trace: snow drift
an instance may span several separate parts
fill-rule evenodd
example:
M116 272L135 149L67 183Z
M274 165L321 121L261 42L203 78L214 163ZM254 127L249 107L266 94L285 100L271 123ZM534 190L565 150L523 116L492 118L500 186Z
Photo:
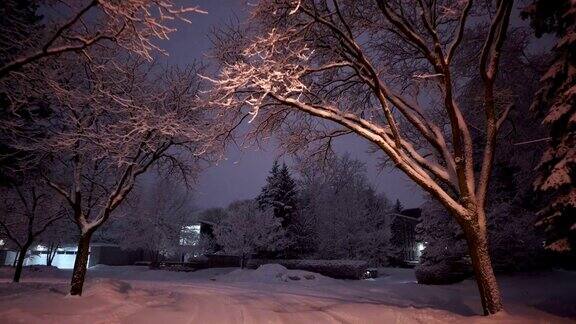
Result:
M294 283L306 285L311 285L330 282L335 280L319 274L307 271L299 270L289 270L284 266L277 264L266 264L259 267L255 270L245 269L239 269L226 274L215 277L214 280L224 282L243 282L266 283Z

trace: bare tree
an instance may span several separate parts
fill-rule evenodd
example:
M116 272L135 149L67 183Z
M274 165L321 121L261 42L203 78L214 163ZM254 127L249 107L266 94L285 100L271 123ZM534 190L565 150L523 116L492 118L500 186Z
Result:
M51 227L38 237L37 242L45 248L46 258L46 266L52 266L54 260L58 253L58 250L68 244L72 244L78 241L78 233L77 228L71 216L70 211L64 203L60 207L64 216L55 222ZM52 189L51 193L53 196L54 192Z
M144 184L133 193L134 199L130 204L124 205L122 217L118 217L110 229L110 235L114 241L117 241L122 248L136 250L141 249L149 254L154 262L161 261L160 257L167 257L181 252L181 238L184 226L192 225L194 209L191 194L183 184L174 179L158 179L154 182ZM193 241L198 238L189 238Z
M50 160L58 172L52 175L43 175L44 179L66 202L71 210L80 235L72 280L71 295L81 295L86 269L90 240L94 232L107 221L135 186L137 178L154 167L164 172L179 172L186 181L190 181L197 173L200 159L208 158L208 153L213 151L213 125L205 117L209 115L202 110L198 98L200 83L197 75L198 67L162 70L148 64L142 60L115 56L111 60L106 52L95 52L88 60L75 56L70 56L66 66L56 62L53 70L47 69L43 73L47 77L35 79L28 95L43 98L50 102L51 114L46 118L34 124L34 129L45 136L32 136L26 132L16 131L8 132L11 146L20 152L33 152L35 159ZM35 160L26 155L26 160L17 165L33 164ZM13 129L19 129L18 120L12 124L6 124Z
M231 254L238 255L241 259L241 267L244 268L247 260L253 254L257 252L268 251L279 251L285 248L289 243L287 239L285 230L282 228L280 219L274 216L270 210L266 211L260 210L256 202L251 200L233 202L228 208L228 215L216 227L214 231L216 242L223 247L224 251Z
M300 194L297 222L298 226L294 233L298 242L302 245L309 246L313 257L321 259L356 259L368 261L372 266L380 266L385 265L390 254L389 240L390 236L390 219L386 215L390 210L389 204L384 196L378 196L367 179L365 166L359 161L345 155L341 157L336 156L328 160L321 166L302 159L297 167L300 173L301 177L298 187Z
M212 102L228 111L233 118L247 118L256 122L255 133L266 134L283 129L294 136L282 136L288 148L305 148L311 140L320 139L329 145L333 138L353 132L366 139L386 155L390 162L441 203L457 221L465 233L485 315L502 311L501 297L490 259L488 248L485 207L498 131L512 105L495 87L502 50L514 1L502 0L493 2L455 1L422 1L285 0L272 2L261 2L254 7L250 25L233 33L236 46L225 45L226 36L215 37L216 58L224 62L218 76L210 79L214 84ZM476 40L482 43L481 52L471 53L469 69L482 80L482 104L485 119L484 138L480 163L474 164L474 148L469 123L459 104L459 88L467 78L454 70L455 59L461 55L461 44L471 24L486 31ZM326 128L327 123L314 121L310 116L335 123L339 128ZM435 118L439 114L447 118Z
M53 192L45 185L30 179L20 184L14 184L0 189L0 231L12 244L18 248L18 252L15 271L13 278L13 282L19 282L20 280L24 261L32 244L52 226L58 221L63 218L64 215L57 200L55 201Z
M42 32L31 34L28 27L20 14L22 9L12 0L8 0L3 6L6 22L0 26L2 35L10 35L10 39L23 41L28 45L12 44L27 50L14 52L12 46L0 49L3 57L0 69L0 78L46 58L52 58L69 53L85 54L85 50L94 46L120 47L152 61L153 51L165 52L156 44L156 40L167 40L170 34L176 30L172 25L174 20L189 22L187 16L192 13L206 13L196 6L178 7L170 0L126 0L122 1L104 0L89 0L37 1L42 8L44 16Z

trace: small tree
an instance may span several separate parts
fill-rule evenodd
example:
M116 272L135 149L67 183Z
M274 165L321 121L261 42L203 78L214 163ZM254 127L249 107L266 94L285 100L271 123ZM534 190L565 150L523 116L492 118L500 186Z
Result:
M402 212L404 208L402 204L399 199L396 199L396 201L394 205L393 210L395 213L399 213Z
M228 209L228 216L217 225L214 232L217 243L222 246L225 252L240 256L241 260L241 267L243 268L247 259L254 253L261 251L280 251L287 245L286 234L281 225L281 221L270 211L261 211L258 206L254 201L250 200L232 203Z
M197 237L182 237L183 227L191 225L194 210L191 201L191 197L182 184L174 180L160 179L154 182L148 183L139 188L132 193L132 201L124 206L122 213L109 228L107 235L124 249L135 250L141 249L149 254L156 263L162 257L172 256L180 252L181 239L192 241Z
M0 231L12 244L18 248L16 266L13 278L13 282L19 282L23 268L23 264L29 249L34 242L38 242L38 238L42 235L59 220L63 218L62 210L58 201L54 199L53 193L40 183L31 179L27 179L27 181L21 184L13 184L12 186L0 188Z

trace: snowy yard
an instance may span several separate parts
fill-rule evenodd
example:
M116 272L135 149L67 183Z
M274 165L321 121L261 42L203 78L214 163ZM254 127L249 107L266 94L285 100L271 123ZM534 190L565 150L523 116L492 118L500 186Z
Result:
M251 323L467 323L473 322L516 323L568 323L576 320L576 272L559 271L500 277L507 312L488 319L479 315L481 311L474 282L470 280L451 286L425 286L416 284L412 270L387 268L379 270L386 275L373 280L357 281L337 280L302 271L287 271L278 266L269 266L263 270L209 269L188 273L149 270L145 267L117 267L97 266L89 270L87 283L82 297L67 296L70 271L54 269L26 270L21 284L10 283L11 268L0 268L0 322L5 323Z

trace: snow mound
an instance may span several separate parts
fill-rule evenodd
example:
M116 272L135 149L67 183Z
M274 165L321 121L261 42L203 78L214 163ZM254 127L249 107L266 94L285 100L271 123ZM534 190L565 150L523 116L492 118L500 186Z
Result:
M289 270L284 266L277 264L266 264L259 267L255 270L239 269L223 275L217 276L214 280L224 282L243 282L266 283L283 283L312 284L323 282L333 281L334 279L329 278L316 273L300 270Z
M22 269L26 270L30 272L45 273L51 274L49 273L56 273L60 271L61 270L56 267L52 266L38 265L35 265L31 266L27 266Z
M99 297L103 298L107 300L112 300L117 301L126 299L132 290L132 286L128 283L123 281L111 279L96 279L87 283L82 295L84 297Z

